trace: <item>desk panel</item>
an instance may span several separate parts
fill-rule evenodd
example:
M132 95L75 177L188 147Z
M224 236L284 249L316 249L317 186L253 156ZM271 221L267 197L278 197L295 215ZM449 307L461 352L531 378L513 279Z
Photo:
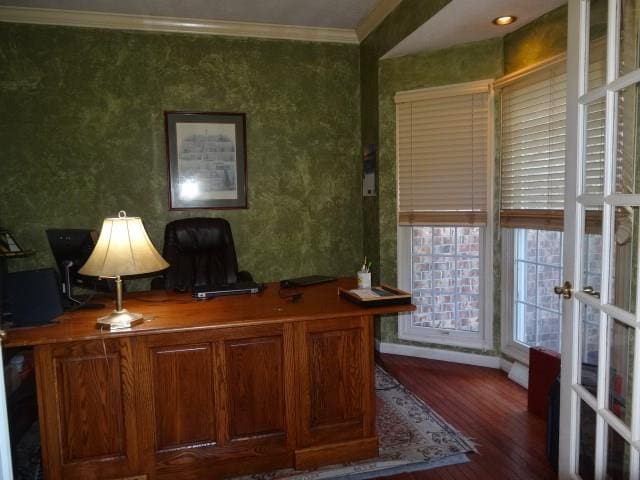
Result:
M296 466L306 468L341 461L345 458L364 458L377 455L377 443L375 439L375 395L373 381L373 340L371 315L356 317L306 321L297 325L297 358L298 378L300 383L299 400L298 447L313 452L312 458L301 451L297 452ZM368 447L358 453L351 449L356 445L360 448L363 441L368 441Z
M211 343L195 343L197 344L174 345L163 347L154 347L150 349L155 418L156 451L206 444L215 444L217 439L215 418L216 404L214 397L214 380L213 349Z
M138 469L138 453L135 402L135 383L130 344L128 338L61 345L36 347L34 354L37 375L41 433L45 478L50 479L95 478L116 478L135 474Z
M227 399L229 414L229 441L243 441L271 436L286 436L284 365L284 343L282 333L270 337L262 336L224 341Z

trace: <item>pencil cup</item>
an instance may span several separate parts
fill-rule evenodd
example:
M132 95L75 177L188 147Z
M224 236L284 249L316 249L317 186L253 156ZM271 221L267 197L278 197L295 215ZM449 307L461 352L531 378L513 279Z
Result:
M358 288L362 289L363 288L370 288L371 286L371 272L366 272L360 271L357 273L358 283Z

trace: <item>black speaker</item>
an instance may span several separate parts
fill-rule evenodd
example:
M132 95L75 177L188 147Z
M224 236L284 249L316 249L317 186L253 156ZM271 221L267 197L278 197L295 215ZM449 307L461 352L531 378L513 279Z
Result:
M50 268L14 272L8 273L6 277L5 292L6 297L5 304L6 315L5 319L11 322L14 327L20 327L38 325L50 323L63 313L62 302L57 275L54 269Z

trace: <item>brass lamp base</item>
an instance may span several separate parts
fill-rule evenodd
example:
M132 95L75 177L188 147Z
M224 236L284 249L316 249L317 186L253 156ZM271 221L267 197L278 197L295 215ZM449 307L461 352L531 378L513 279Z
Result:
M110 331L115 330L127 329L144 322L144 318L142 314L129 312L125 309L115 310L110 314L106 316L98 318L96 326L101 329Z

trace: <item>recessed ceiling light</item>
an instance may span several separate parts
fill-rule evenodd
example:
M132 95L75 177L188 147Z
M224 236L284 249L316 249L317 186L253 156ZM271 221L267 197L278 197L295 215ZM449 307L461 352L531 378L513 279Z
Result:
M492 22L493 24L501 26L508 25L515 22L517 19L517 17L512 15L508 15L510 16L502 16L495 18Z

